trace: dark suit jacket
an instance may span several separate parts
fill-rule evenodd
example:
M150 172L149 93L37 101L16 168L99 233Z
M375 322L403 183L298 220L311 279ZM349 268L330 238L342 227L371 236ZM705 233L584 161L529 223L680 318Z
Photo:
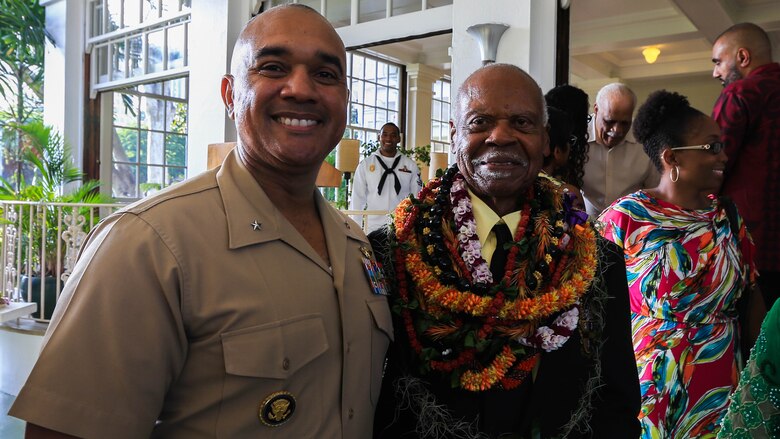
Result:
M473 434L448 432L444 437L459 438L477 437L477 433L486 433L491 437L499 437L501 433L510 433L509 438L527 438L535 425L543 438L637 438L641 434L637 416L640 409L640 391L631 338L630 314L623 252L612 243L599 238L600 264L592 287L583 300L581 317L589 322L586 327L576 331L562 348L542 355L535 381L512 391L496 390L485 392L471 392L451 388L448 383L434 381L426 377L422 382L425 388L435 396L437 402L448 407L452 419L474 422ZM426 437L415 432L419 420L429 428L433 418L418 405L398 393L400 378L415 377L417 369L402 321L395 319L396 340L388 354L388 362L375 418L375 438L389 439ZM387 230L380 229L369 236L376 252L386 267L390 267ZM445 418L447 425L456 424ZM406 397L411 392L405 387ZM583 344L583 334L588 341Z

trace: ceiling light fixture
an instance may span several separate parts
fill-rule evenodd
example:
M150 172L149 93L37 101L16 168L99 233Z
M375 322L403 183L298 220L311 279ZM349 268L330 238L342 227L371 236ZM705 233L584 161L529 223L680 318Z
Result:
M660 49L657 47L646 47L642 52L643 55L647 63L651 64L655 63L660 53Z

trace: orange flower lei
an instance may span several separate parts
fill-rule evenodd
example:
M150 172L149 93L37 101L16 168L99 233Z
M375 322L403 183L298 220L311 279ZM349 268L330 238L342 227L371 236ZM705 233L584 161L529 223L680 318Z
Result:
M434 203L442 180L434 180L420 192L420 200L406 199L396 209L394 223L397 245L395 249L396 276L401 302L401 314L411 346L421 359L423 373L434 371L453 374L462 388L471 391L480 391L499 386L507 389L519 386L538 361L539 355L535 349L519 345L514 339L518 331L529 331L557 313L571 309L587 291L594 278L597 265L596 234L591 224L574 226L561 240L544 234L549 225L547 214L537 212L535 233L540 243L534 254L550 263L554 261L544 251L550 244L560 247L564 253L550 269L551 280L537 288L529 288L524 280L525 270L517 268L525 261L516 261L517 247L511 248L505 279L496 281L490 294L456 288L441 282L442 268L426 263L424 254L432 254L431 244L421 243L421 235L431 234L431 226L415 229L416 221L432 221L426 212ZM455 337L464 324L463 317L476 329L474 339L469 345L452 346L458 356L444 359L448 349L437 355L424 346L422 337L434 340ZM458 256L456 237L444 227L445 220L441 220L442 230L452 263L461 276L468 278L465 266ZM476 359L482 353L472 344L493 339L499 337L504 345L490 358ZM520 241L526 231L527 218L515 235L515 241ZM424 334L418 334L416 322L426 320ZM511 287L517 290L516 298L507 299L505 294ZM550 191L550 187L540 183L544 191ZM541 281L540 272L532 272ZM449 171L450 179L455 171Z

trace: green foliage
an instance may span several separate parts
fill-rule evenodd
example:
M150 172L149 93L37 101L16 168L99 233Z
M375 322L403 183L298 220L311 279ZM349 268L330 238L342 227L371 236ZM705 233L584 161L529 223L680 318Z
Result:
M70 150L61 135L38 121L16 127L23 135L23 159L35 169L35 175L29 183L22 176L16 186L0 176L0 200L32 201L46 203L105 203L110 201L98 192L100 182L95 180L84 182L72 192L64 193L64 185L81 181L84 174L72 164ZM56 259L59 236L57 208L51 205L21 208L21 223L22 248L32 246L32 255L31 266L36 267L34 274L53 274ZM78 214L87 216L91 214L89 208L80 208ZM41 256L45 254L46 267L40 267ZM92 212L93 218L88 223L97 221L97 214ZM41 249L45 229L45 247ZM22 251L24 259L28 252ZM30 214L35 218L30 221Z

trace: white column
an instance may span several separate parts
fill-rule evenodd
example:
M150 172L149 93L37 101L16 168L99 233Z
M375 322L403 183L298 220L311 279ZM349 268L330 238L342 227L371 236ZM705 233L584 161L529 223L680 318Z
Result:
M406 66L407 80L407 120L404 147L409 148L429 144L431 139L431 117L433 92L432 88L435 81L443 77L443 73L437 69L421 64L411 64Z
M47 39L44 64L45 73L44 80L44 123L52 126L61 133L65 142L71 146L74 165L81 169L83 162L84 116L85 70L84 64L85 54L85 1L41 0L40 5L46 8L46 28L53 39L53 43Z
M192 176L207 169L207 144L237 140L233 121L227 118L220 92L221 77L229 72L232 50L239 33L250 18L257 1L243 0L203 0L192 2L192 18L188 42L189 48L188 52L190 71L189 96L188 175Z
M443 73L437 69L421 64L411 64L406 66L407 78L407 117L406 132L404 138L404 147L408 149L430 144L431 138L431 121L433 90L433 83L442 77ZM423 179L427 181L427 165L418 162Z
M478 2L470 0L453 0L452 90L454 94L467 76L482 65L478 42L465 30L472 25L484 23L501 23L509 26L499 42L496 62L514 64L528 71L545 91L554 86L556 17L556 1L548 0L485 0Z

